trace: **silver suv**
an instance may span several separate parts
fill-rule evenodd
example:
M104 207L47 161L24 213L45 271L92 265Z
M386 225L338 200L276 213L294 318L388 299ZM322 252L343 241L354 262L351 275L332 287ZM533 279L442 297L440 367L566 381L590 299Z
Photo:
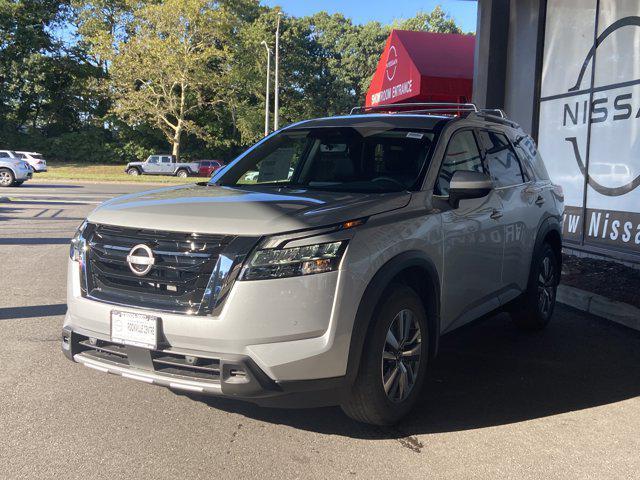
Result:
M517 326L527 329L543 329L553 314L561 262L562 190L551 183L533 140L513 122L469 105L421 105L412 107L428 114L412 112L408 106L367 109L360 114L304 121L275 132L245 152L208 182L160 189L109 200L89 215L72 241L68 271L68 309L62 335L62 348L68 358L97 370L182 391L248 400L263 405L299 407L338 404L354 419L378 425L395 423L414 406L442 335L500 308L510 311Z

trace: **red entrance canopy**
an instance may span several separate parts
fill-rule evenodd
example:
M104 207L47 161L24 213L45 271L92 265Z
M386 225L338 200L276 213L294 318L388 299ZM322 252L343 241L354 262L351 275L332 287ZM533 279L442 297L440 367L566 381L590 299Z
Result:
M474 61L475 35L447 34L399 30L392 30L379 61L378 66L366 95L366 107L382 104L413 102L470 102L472 93Z

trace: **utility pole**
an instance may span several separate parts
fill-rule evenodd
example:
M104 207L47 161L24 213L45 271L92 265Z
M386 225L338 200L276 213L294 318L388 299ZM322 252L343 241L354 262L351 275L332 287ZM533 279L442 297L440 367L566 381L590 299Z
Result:
M280 10L277 15L276 37L275 42L275 91L274 114L274 131L277 131L279 128L279 47L280 25L280 21L282 16L282 12Z
M267 52L267 65L266 82L265 117L264 136L266 137L269 133L269 116L270 94L270 68L271 52L266 41L262 41L261 43L265 48Z

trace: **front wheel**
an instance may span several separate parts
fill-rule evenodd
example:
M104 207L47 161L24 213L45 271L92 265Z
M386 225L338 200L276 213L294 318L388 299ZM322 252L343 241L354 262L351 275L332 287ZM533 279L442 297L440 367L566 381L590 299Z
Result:
M520 328L527 330L540 330L547 326L553 314L555 306L558 286L560 278L560 263L555 250L546 242L533 260L527 289L520 298L513 305L510 313L515 324Z
M9 187L13 185L15 180L15 177L12 171L8 169L0 169L0 187Z
M404 285L394 285L388 291L387 297L381 304L372 321L372 325L367 337L358 375L349 398L341 407L347 415L357 421L377 425L391 425L396 423L412 409L417 400L425 378L428 356L428 333L425 309L420 298L413 289Z
M187 178L188 176L188 172L185 170L179 170L176 174L177 177L182 178Z
M138 176L140 175L140 171L136 168L129 168L126 173L131 176Z

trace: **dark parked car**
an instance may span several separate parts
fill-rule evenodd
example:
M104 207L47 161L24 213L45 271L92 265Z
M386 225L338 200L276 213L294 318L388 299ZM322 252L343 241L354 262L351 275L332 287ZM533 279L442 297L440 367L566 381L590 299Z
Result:
M221 168L224 167L224 163L219 160L203 160L199 162L199 169L198 176L205 177L210 177Z

